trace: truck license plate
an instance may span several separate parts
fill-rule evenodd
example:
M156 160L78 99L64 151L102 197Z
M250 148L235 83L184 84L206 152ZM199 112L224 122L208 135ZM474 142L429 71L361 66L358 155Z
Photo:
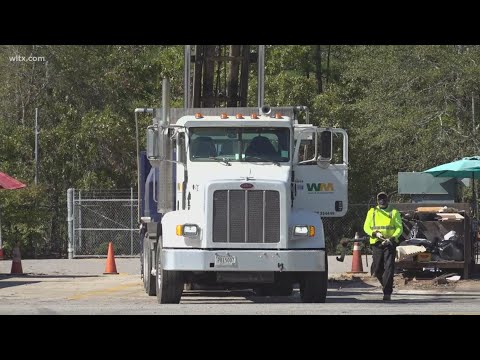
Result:
M222 267L220 266L227 267L232 267L236 266L236 257L231 255L221 255L215 254L215 266L217 266Z

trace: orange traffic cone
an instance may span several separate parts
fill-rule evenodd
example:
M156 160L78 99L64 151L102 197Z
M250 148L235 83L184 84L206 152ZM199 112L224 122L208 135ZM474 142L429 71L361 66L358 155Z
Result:
M354 242L353 250L352 267L351 272L347 272L350 274L351 273L367 273L363 271L363 266L361 256L360 242ZM356 232L355 235L355 239L359 238L358 232Z
M21 261L21 255L20 250L18 244L17 244L13 250L13 257L11 269L11 274L23 274L23 271Z
M109 242L108 252L106 265L104 274L118 274L116 267L114 255L113 244L112 242Z

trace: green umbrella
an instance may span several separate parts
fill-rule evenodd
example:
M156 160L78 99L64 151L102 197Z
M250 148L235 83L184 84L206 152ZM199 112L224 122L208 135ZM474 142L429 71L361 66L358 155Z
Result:
M474 206L474 210L476 209L476 216L478 213L478 206L475 189L474 179L480 179L480 156L474 156L472 157L465 157L459 160L458 160L440 165L427 170L423 171L425 173L429 173L436 177L470 178L472 179L472 183Z

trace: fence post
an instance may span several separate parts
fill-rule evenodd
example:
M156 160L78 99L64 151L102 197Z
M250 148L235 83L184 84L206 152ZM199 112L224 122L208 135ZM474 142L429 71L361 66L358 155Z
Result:
M78 234L78 246L80 251L82 251L82 238L83 240L82 231L83 226L82 221L82 190L79 190L78 193L78 229L79 227Z
M73 205L74 189L70 187L67 191L67 211L68 233L68 259L73 259L74 235L73 231L74 227L73 221L74 221Z
M133 255L133 236L134 232L133 215L133 189L131 186L131 194L130 198L131 208L131 227L130 225L131 233L131 254L129 255Z

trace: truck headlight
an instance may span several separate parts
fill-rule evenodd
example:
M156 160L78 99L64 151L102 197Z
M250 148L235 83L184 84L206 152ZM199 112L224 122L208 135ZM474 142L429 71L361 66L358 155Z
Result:
M197 225L193 224L185 224L183 225L177 225L176 228L176 235L180 236L191 237L197 236L199 233L199 229Z
M297 236L313 237L315 234L315 228L314 226L302 225L297 225L295 226L294 227L294 235Z

